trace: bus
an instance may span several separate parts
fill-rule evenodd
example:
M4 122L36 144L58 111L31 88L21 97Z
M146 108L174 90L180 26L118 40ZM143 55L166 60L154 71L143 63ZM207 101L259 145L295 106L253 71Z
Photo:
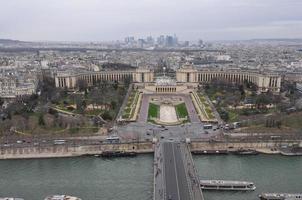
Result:
M270 136L270 139L275 140L280 139L282 137L280 136Z
M66 140L60 139L56 140L54 140L54 144L56 145L60 145L65 144Z
M109 136L111 137L107 137L105 140L106 143L119 143L120 142L120 138L117 136Z
M208 125L203 125L203 128L206 129L212 129L214 127L210 124L206 124Z

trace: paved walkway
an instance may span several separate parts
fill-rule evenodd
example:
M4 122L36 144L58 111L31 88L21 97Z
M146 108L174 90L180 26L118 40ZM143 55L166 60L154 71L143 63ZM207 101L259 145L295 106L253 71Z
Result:
M200 124L200 120L199 118L196 110L194 106L191 98L190 95L181 95L183 98L187 108L190 120L193 123L197 123L199 122Z
M161 122L170 123L174 123L178 121L178 120L176 112L175 107L171 105L166 105L162 104L161 106L160 104L160 120Z
M148 117L149 101L149 97L151 96L144 94L143 94L141 106L140 111L138 118L138 122L147 122Z

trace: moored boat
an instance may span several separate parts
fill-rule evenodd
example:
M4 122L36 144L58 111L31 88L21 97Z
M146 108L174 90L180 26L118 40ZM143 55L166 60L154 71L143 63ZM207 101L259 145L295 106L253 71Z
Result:
M234 154L239 155L257 155L260 153L255 150L251 149L238 149L238 150L233 152Z
M302 154L302 147L288 147L286 148L282 148L281 147L280 152L282 155L291 156L301 156Z
M298 193L296 194L284 193L263 193L259 195L259 198L262 200L301 200L302 198L302 193L298 194Z
M224 154L222 155L228 154L228 151L226 150L196 150L191 152L193 153L192 154L198 155L207 154Z
M81 200L80 198L72 196L66 195L52 195L47 197L43 200Z
M200 180L200 185L201 189L206 190L222 190L241 191L252 191L256 189L256 187L253 182L240 181L236 181L218 180Z
M132 157L137 156L137 153L135 152L118 151L105 151L100 155L103 157Z

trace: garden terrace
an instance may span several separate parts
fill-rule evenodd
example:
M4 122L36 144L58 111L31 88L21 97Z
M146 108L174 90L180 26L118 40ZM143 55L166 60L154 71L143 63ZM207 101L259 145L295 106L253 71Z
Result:
M191 95L191 97L193 101L195 107L201 120L201 121L206 122L217 122L217 120L214 115L212 108L209 101L204 95L200 93L192 92Z
M122 118L127 121L136 121L140 106L141 99L142 97L142 93L141 93L137 90L132 90L129 96L125 107L123 111Z

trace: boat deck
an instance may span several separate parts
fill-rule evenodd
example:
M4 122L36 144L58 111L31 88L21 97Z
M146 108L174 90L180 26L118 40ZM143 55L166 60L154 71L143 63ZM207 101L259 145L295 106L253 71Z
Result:
M285 193L263 193L258 197L262 200L301 200L302 198L302 193L298 194L299 193L295 194Z
M200 187L205 190L235 190L246 191L255 190L256 188L253 182L239 181L235 181L217 180L200 180Z

